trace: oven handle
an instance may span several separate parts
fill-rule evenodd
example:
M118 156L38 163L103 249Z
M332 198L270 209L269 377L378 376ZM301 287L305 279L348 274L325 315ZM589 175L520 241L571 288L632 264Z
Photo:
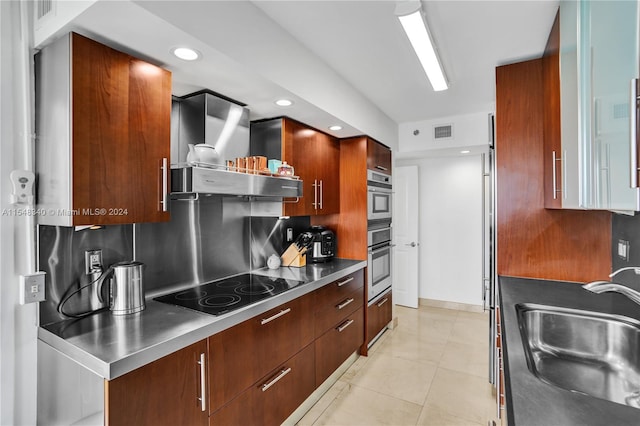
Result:
M375 254L384 250L387 250L392 248L396 246L396 244L386 244L386 242L383 246L379 246L375 248L370 249L368 252L370 254Z
M388 194L392 194L392 188L386 187L376 186L368 185L367 189L369 193L370 192L375 192Z

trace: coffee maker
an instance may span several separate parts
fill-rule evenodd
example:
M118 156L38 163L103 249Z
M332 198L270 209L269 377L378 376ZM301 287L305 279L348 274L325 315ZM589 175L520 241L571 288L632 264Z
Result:
M307 254L307 261L311 263L319 263L331 261L335 255L337 244L336 237L333 231L322 226L312 226L309 231L313 236L313 243Z

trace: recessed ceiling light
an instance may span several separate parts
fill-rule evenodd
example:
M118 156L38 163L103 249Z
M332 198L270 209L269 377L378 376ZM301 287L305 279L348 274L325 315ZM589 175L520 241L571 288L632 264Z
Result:
M467 154L471 152L468 150L463 150L459 152L462 154Z
M196 60L200 57L200 53L197 51L193 49L185 47L178 47L172 49L172 53L177 57L183 60L190 61Z
M337 125L333 125L329 127L329 130L336 131L338 131L342 129L342 126Z
M275 101L275 104L279 106L284 107L291 106L293 103L294 102L288 99L280 99Z

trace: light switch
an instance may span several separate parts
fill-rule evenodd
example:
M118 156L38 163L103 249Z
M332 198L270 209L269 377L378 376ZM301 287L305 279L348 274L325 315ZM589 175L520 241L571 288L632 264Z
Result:
M34 273L20 276L20 304L24 305L24 304L43 301L45 300L45 272L36 272Z
M629 259L630 244L629 241L619 239L618 244L618 257L623 260L628 261Z

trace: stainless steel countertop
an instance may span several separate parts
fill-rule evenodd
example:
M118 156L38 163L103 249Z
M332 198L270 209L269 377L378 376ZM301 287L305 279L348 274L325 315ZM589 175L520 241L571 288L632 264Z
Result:
M366 261L335 259L325 264L311 264L301 268L258 269L250 272L255 274L299 280L305 283L285 292L220 316L216 316L154 301L148 296L145 310L137 314L116 316L107 311L81 319L68 320L38 328L38 338L94 373L106 379L111 380L194 343L319 288L365 267Z
M501 303L501 315L504 351L504 358L507 418L509 425L560 425L565 426L638 425L640 421L640 409L573 392L542 382L529 371L519 328L515 306L519 303L530 303L579 309L622 315L640 320L640 307L619 294L594 294L582 289L580 284L575 283L508 277L499 277L499 284Z

